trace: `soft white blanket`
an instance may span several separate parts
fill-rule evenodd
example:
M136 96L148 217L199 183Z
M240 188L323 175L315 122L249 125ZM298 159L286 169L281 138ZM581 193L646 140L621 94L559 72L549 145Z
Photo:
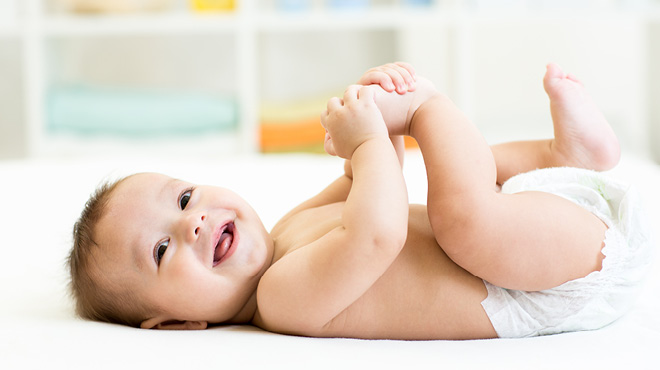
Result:
M66 294L67 277L64 261L70 247L72 226L88 196L101 180L140 171L157 171L198 183L210 183L232 188L247 199L261 215L266 227L271 227L281 215L301 201L314 194L341 173L342 161L325 156L298 155L202 160L197 158L132 161L127 159L0 162L0 239L0 369L89 368L122 368L131 367L200 369L205 368L333 368L460 368L583 369L658 368L657 354L660 349L660 268L656 262L642 294L631 312L613 324L601 330L522 339L467 341L399 341L303 338L268 333L249 326L221 327L198 332L150 331L84 321L74 317L71 303ZM645 160L626 157L611 174L635 185L642 193L652 225L660 225L660 166ZM405 167L411 202L425 203L426 183L422 161L418 154L410 154Z

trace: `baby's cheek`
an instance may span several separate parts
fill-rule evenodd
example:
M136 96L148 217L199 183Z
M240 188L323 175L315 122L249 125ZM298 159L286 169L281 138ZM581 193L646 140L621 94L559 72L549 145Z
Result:
M203 285L203 276L199 268L188 258L183 258L176 260L172 260L168 267L167 276L167 284L162 288L166 289L169 293L182 297L194 296L201 293L201 288Z

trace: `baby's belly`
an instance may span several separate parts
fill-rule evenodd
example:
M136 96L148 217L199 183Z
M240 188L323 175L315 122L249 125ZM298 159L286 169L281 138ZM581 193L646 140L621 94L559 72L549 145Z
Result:
M382 277L360 298L331 322L327 329L326 336L339 337L413 339L444 339L479 338L494 337L495 333L480 303L486 298L487 292L482 280L468 273L449 259L436 242L424 211L422 217L411 210L410 225L408 239L406 245L397 259Z

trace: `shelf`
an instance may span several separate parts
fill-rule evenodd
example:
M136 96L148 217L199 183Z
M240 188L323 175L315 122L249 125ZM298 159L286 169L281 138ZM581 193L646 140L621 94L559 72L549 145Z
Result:
M315 1L312 9L296 12L278 11L273 7L261 6L267 1L241 0L235 11L223 13L196 13L179 8L169 12L103 15L53 13L44 0L24 0L16 3L22 6L23 18L0 20L0 42L16 41L20 47L25 105L21 107L28 155L38 156L87 154L112 150L121 153L157 153L162 150L208 153L219 155L238 152L253 153L258 151L261 99L268 95L260 85L261 80L279 87L277 93L286 95L290 89L281 88L281 80L267 78L280 70L262 68L269 63L288 65L288 60L296 60L297 53L314 53L288 41L298 39L298 35L315 34L302 40L313 46L314 42L335 41L336 32L344 32L343 36L363 33L371 41L371 32L382 33L387 40L373 39L387 43L387 58L422 61L444 58L440 64L445 68L451 90L467 111L474 110L473 72L472 43L492 26L523 26L538 24L607 22L618 24L660 25L660 12L657 5L642 9L624 7L620 1L610 0L607 6L570 7L560 10L545 10L531 5L533 0L517 2L524 5L514 9L491 4L485 0L438 0L428 7L404 7L401 1L374 1L375 5L363 10L345 10L322 7L323 1ZM164 36L153 45L181 42L184 46L199 36L220 38L217 49L227 64L190 64L191 68L208 69L210 82L226 73L230 79L227 85L239 104L239 123L235 130L224 134L200 135L195 138L160 138L146 143L125 139L114 140L59 135L48 130L45 113L46 93L58 76L52 72L65 65L64 79L85 72L81 66L100 65L87 60L59 65L59 47L63 45L62 53L77 52L90 45L98 46L96 50L97 61L105 61L106 50L134 37L148 36L146 40L136 40L135 44L152 41L149 36ZM430 50L431 58L422 57L428 45L418 40L419 34L415 28L424 33L437 31L441 50ZM337 46L362 50L363 44L337 40ZM167 67L167 49L163 46L164 57L152 64ZM131 64L131 58L114 55L117 60ZM340 53L330 58L329 64L339 60ZM311 75L313 70L302 70L300 75ZM193 58L199 54L195 51L184 54ZM206 82L206 75L195 83ZM184 36L171 41L169 36ZM208 58L208 53L199 52L200 56ZM479 10L478 4L490 4ZM143 50L138 46L131 50Z
M615 22L628 21L643 22L647 20L651 20L647 15L634 12L622 12L606 11L589 13L579 12L570 13L568 12L550 12L528 11L521 11L504 14L496 13L474 13L464 15L462 21L480 24L529 24L559 22Z
M504 14L471 12L405 9L391 8L351 13L323 11L311 11L307 13L280 13L276 12L264 13L245 18L233 13L221 14L197 14L179 13L146 15L50 16L43 19L43 32L45 36L64 37L85 37L108 36L187 34L230 34L245 26L257 31L277 32L300 31L317 31L337 29L350 30L360 30L397 29L411 24L419 27L430 26L451 26L469 23L487 24L492 23L500 24L504 23L523 24L558 21L598 21L609 22L615 20L641 21L645 19L652 21L660 21L660 11L653 11L645 14L604 12L595 14L543 13L526 11ZM0 25L0 36L16 36L21 33L18 25Z
M260 31L288 31L305 30L350 29L359 30L382 29L395 29L405 25L413 24L418 26L431 25L436 26L453 22L455 12L442 12L433 8L425 9L389 7L385 8L351 12L333 11L329 10L323 11L313 11L296 13L278 12L261 13L257 17L257 24Z
M232 13L214 14L170 13L166 14L126 15L100 15L92 16L60 15L46 17L43 22L44 34L48 36L69 36L84 37L107 36L180 34L211 33L230 33L235 31L238 26L237 15Z
M354 30L385 29L395 29L405 26L435 26L471 23L511 22L520 24L570 20L610 21L614 19L651 20L660 20L660 12L653 10L645 13L635 12L616 12L611 10L588 13L583 11L567 12L545 12L530 10L520 10L508 12L493 12L445 9L438 7L423 8L390 6L351 12L336 10L313 10L301 12L285 12L269 11L243 16L237 12L203 14L184 12L158 13L133 15L51 15L43 18L43 31L46 36L71 36L82 37L168 34L223 33L231 33L242 27L254 30L271 32L309 30L348 29ZM0 35L15 35L21 32L16 25L0 25Z
M127 15L51 15L43 17L43 31L46 36L72 36L81 37L138 35L196 33L227 33L234 32L241 27L262 31L286 31L335 29L339 28L360 30L369 29L392 29L405 25L435 25L452 22L456 15L456 11L442 11L435 7L421 8L382 7L368 10L350 12L338 10L312 10L305 12L278 12L274 11L243 15L237 12L202 14L198 13L180 12Z

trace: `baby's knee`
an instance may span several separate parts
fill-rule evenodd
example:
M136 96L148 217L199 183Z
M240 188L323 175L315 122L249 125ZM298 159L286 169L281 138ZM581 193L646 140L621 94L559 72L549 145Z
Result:
M460 243L465 240L466 235L475 233L479 231L479 223L474 215L471 215L468 210L461 210L461 212L435 212L429 211L429 219L434 233L438 243L444 247L451 248L455 245Z
M491 219L498 216L493 214L491 202L488 197L474 195L476 196L470 196L456 197L443 202L429 202L428 214L431 225L437 240L443 247L448 249L457 248L463 251L471 245L480 244L477 241L481 239L484 235Z

